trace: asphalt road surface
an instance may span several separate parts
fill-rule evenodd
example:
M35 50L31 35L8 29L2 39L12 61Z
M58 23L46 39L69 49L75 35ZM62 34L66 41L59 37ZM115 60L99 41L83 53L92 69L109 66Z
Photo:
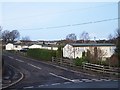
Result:
M24 78L21 81L14 85L8 88L20 89L35 88L118 88L118 81L116 80L106 79L102 78L98 78L94 76L85 74L83 73L71 71L65 68L60 67L58 66L52 65L39 61L24 57L8 53L5 53L3 57L4 57L5 62L9 63L11 65L20 71L24 74Z

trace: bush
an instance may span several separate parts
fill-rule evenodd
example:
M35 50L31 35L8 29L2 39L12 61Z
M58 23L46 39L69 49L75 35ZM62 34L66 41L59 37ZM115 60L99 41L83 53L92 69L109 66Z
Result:
M62 46L59 46L57 51L56 52L56 57L58 58L62 58L63 53L62 48Z
M82 66L84 64L82 63L88 62L88 58L86 57L79 58L77 57L74 61L76 62L74 62L76 66Z
M47 60L48 61L52 59L52 57L56 57L56 51L44 49L30 49L27 51L27 55L33 58L44 60Z

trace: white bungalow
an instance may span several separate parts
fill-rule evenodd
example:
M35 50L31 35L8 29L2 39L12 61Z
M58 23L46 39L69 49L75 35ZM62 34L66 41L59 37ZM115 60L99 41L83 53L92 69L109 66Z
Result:
M30 46L29 45L29 49L41 48L42 48L42 45L39 45L35 44Z
M12 43L8 43L5 47L6 50L13 50L14 49L14 45Z
M101 50L105 53L104 58L112 57L110 56L113 55L115 47L116 48L114 44L104 44L106 43L102 44L93 43L95 44L92 43L88 44L83 44L79 43L81 44L75 43L71 44L66 44L63 49L63 57L74 58L78 58L76 57L81 58L82 57L82 53L85 52L87 52L88 49L92 54L95 52L95 48L96 48Z
M13 46L13 50L21 50L22 48L22 46L18 44L19 45L15 44Z
M5 50L18 50L18 51L22 49L23 48L27 48L29 47L25 45L15 44L9 43L5 46Z
M59 49L58 48L58 46L54 45L44 45L43 44L42 49L55 50Z

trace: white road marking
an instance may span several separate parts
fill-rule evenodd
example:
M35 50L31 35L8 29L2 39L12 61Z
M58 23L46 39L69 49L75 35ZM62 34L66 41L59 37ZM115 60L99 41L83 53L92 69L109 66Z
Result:
M23 87L26 88L34 88L34 86L30 86L28 87Z
M27 64L33 67L41 70L41 68L32 64L29 63Z
M9 58L14 59L13 57L9 56L8 55Z
M92 82L92 80L88 79L82 79L82 81L87 82Z
M80 82L80 80L79 79L75 79L71 81L75 83Z
M8 65L15 69L19 72L20 72L21 76L21 78L14 82L6 86L2 87L2 89L8 88L9 87L19 82L23 79L24 76L23 73L16 68L10 65Z
M64 82L64 84L68 84L72 82Z
M87 75L90 76L96 76L94 75L93 75L86 73L81 72L72 70L59 66L51 64L49 65L51 65L64 70L76 73L81 74ZM45 64L47 64L46 62ZM43 63L43 62L42 61L42 63Z
M46 85L40 85L37 87L42 87Z
M53 85L59 85L61 83L52 83L54 84L50 84Z
M25 62L19 59L14 59L20 62Z
M92 79L92 81L103 81L100 79Z
M35 60L37 59L33 59L26 57L20 56L20 57L32 60L33 61L39 62L42 63L56 67L64 70L69 71L80 74L82 74L90 76L96 76L94 75L82 72L72 70L59 66L53 64L49 64L41 61Z
M117 80L112 80L115 81L119 81Z
M106 81L106 79L101 79L101 81Z
M62 79L67 80L73 82L74 82L76 81L71 79L61 76L57 75L53 73L48 73L51 75Z
M109 79L104 79L104 81L112 81Z

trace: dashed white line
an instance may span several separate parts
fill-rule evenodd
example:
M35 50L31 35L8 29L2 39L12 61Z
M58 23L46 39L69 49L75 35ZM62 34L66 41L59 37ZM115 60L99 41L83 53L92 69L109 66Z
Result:
M62 76L57 75L53 73L48 73L51 75L62 79L67 80L72 82L76 81Z
M115 81L119 81L117 80L112 80Z
M33 67L41 70L41 68L32 64L29 63L27 64Z
M100 79L92 79L92 81L103 81Z
M37 87L42 87L46 85L40 85Z
M83 82L92 82L92 80L90 79L82 79Z
M61 83L52 83L54 84L50 84L53 85L59 85Z
M72 82L64 82L64 84L68 84Z
M28 87L24 87L24 89L27 88L34 88L34 86L30 86Z
M9 58L14 59L13 57L9 56L8 55Z
M49 85L48 84L42 85L37 86L40 87L38 88L46 86L50 86L52 85L52 86L56 85L65 84L69 84L73 82L76 83L84 82L88 82L99 81L103 81L101 80L106 81L110 81L110 79L84 79L78 80L80 79L76 79L72 80L70 82L58 83L49 84ZM52 73L50 73L51 75L61 78L62 77L62 79L64 78L67 79L64 77L56 75ZM24 89L27 88L34 88L34 86L30 86L28 87L24 87ZM117 81L116 79L115 81ZM76 82L76 81L77 81L78 82Z
M104 79L104 81L112 81L109 79Z
M72 80L72 82L76 83L80 81L79 79L76 79Z
M19 59L14 59L20 62L25 62Z

